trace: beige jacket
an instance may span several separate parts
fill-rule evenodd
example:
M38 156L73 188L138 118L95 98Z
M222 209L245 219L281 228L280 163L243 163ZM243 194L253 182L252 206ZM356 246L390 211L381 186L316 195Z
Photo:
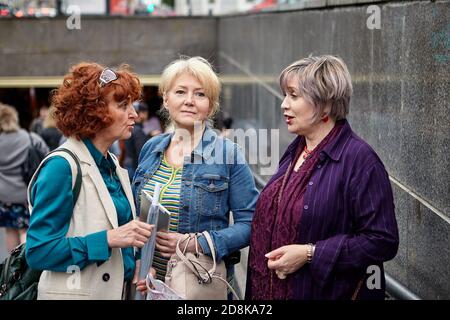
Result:
M121 250L115 247L111 253L110 259L99 266L95 263L87 266L79 272L72 270L77 270L76 265L66 273L62 272L43 271L38 286L38 299L85 299L104 300L121 299L124 281L124 269ZM75 205L68 232L67 237L85 236L89 234L104 230L108 230L119 227L116 209L98 168L93 158L84 143L70 137L61 147L68 149L78 156L82 173L82 184L78 200ZM127 171L119 166L116 159L112 155L117 167L116 172L131 206L134 219L135 217L135 207ZM64 157L71 165L73 181L75 184L76 170L76 165L69 154L63 152L50 155L49 157L56 155Z

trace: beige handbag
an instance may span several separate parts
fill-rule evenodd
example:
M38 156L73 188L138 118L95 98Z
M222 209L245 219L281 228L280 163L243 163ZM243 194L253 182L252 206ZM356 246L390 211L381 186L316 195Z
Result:
M211 252L212 258L198 251L198 243L196 235L187 235L177 241L176 253L172 255L168 263L165 283L182 297L188 300L227 300L227 288L229 288L238 301L239 297L231 286L226 280L227 273L224 260L220 264L216 264L214 244L209 233L206 231L202 233L206 239ZM196 253L186 252L188 246L190 241L195 241ZM184 242L183 250L180 249L180 245Z

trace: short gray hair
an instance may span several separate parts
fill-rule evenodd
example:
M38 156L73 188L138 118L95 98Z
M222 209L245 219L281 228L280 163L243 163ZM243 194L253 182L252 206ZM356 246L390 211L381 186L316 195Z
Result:
M328 104L331 104L331 109L328 115L335 120L345 119L349 111L349 105L351 96L353 92L351 77L346 65L341 58L330 55L324 55L320 56L313 56L296 61L284 69L280 75L279 80L280 87L284 94L286 93L288 81L294 77L298 80L298 89L302 97L314 106L315 110L315 120L318 120Z
M18 114L15 108L11 106L4 104L0 103L0 133L7 132L5 133L11 132L15 132L19 130L20 129L19 122Z

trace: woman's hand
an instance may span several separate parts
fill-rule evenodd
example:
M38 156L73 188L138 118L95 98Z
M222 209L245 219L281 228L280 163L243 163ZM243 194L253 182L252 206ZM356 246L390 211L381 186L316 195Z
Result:
M107 231L107 236L108 246L111 248L118 248L135 247L142 248L148 240L151 234L153 227L154 226L137 220L133 220L126 224L114 229Z
M140 295L145 295L147 292L146 279L140 280L139 281L140 264L140 260L137 260L136 263L136 267L134 276L132 282L132 284L136 285L136 290L140 292L142 294ZM153 278L156 278L156 271L155 269L151 267L149 271Z
M187 234L182 234L174 232L158 231L156 235L156 249L160 252L162 256L166 258L170 258L175 252L177 243L180 238L185 238ZM187 252L195 252L195 241L191 239L187 248ZM199 252L203 252L201 247L198 243L198 248ZM180 244L180 248L184 248L184 242Z
M287 245L279 248L270 252L265 255L268 259L268 268L275 271L277 275L280 279L284 279L289 274L293 273L302 267L307 261L307 245Z

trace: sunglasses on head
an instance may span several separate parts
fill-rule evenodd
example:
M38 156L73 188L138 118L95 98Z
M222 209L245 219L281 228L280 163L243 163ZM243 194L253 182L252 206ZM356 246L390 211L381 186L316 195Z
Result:
M102 87L107 84L117 79L118 79L118 75L111 69L109 68L105 68L102 72L99 79L99 83L100 87Z

